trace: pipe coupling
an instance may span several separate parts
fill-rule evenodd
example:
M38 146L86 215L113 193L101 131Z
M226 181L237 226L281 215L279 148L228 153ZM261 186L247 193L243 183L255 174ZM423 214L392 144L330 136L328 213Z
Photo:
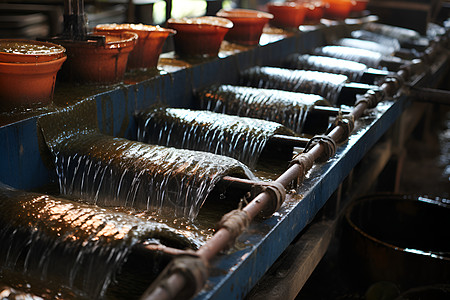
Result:
M231 211L223 216L222 217L217 226L219 229L224 228L230 232L231 238L228 243L228 247L232 247L236 239L249 225L251 220L249 216L246 211L239 209Z
M335 141L334 140L334 139L327 135L317 135L310 139L310 140L306 146L304 152L309 152L312 148L318 144L322 145L324 150L321 154L317 159L318 162L324 162L328 160L330 158L335 155L337 146Z

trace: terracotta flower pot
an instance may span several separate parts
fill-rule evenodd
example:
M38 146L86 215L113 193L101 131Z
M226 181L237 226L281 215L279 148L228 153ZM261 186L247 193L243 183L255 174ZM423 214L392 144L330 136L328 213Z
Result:
M321 18L323 17L326 6L326 3L325 3L321 1L307 1L305 2L304 3L305 7L307 8L305 17L306 23L312 24L316 24L319 23Z
M217 16L222 17L228 19L233 22L234 26L228 32L225 37L226 40L237 43L247 45L254 45L258 44L263 31L264 26L269 22L269 20L273 19L273 15L271 14L259 11L246 9L221 9L217 14Z
M129 54L133 50L138 38L137 34L131 32L115 33L104 32L105 40L105 44L97 43L97 41L87 40L89 41L59 41L67 50L67 61L62 70L64 80L74 81L82 83L107 84L120 82L123 78L125 72Z
M368 2L368 0L356 0L355 3L356 4L352 7L352 11L359 12L364 11L366 9Z
M58 59L65 56L66 49L59 45L53 43L21 39L0 39L0 62L11 63L39 63Z
M99 24L94 29L94 33L109 32L133 32L138 35L138 39L136 45L129 55L127 69L148 68L156 68L164 43L169 35L177 33L176 31L158 26L139 24Z
M53 98L56 77L58 72L66 58L65 55L59 58L44 62L32 63L10 63L0 62L0 105L2 109L9 109L17 107L22 107L33 106L37 104L46 105L50 104Z
M307 11L307 9L303 3L293 2L274 2L267 4L267 9L274 17L270 22L272 25L283 28L297 28L304 23L305 16Z
M325 11L325 16L332 19L337 19L339 20L346 19L349 15L356 3L354 0L326 0L328 5Z
M224 18L205 16L206 17L174 19L170 19L167 21L168 27L174 29L177 33L174 37L174 42L175 52L181 57L190 58L217 57L222 42L227 32L233 27L233 23L229 20Z

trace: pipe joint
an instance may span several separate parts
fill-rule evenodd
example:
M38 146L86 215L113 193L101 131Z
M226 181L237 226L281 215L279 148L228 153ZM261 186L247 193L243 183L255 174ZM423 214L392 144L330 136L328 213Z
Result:
M318 144L322 146L324 150L321 154L317 159L318 162L324 162L328 160L330 158L335 155L337 146L335 141L334 140L334 139L327 135L316 135L309 141L305 148L304 152L308 152L309 151L315 146Z
M365 103L368 109L369 108L375 108L379 102L380 102L384 99L386 94L388 94L382 89L370 89L363 95L357 95L356 98L355 106L362 104L360 103Z
M193 253L192 256L188 254L176 257L165 269L155 281L147 290L141 298L141 300L171 299L178 300L191 298L202 289L208 277L208 267L206 262L199 256ZM183 284L183 288L180 288L179 283L180 279Z
M344 132L336 142L338 144L346 141L349 137L355 126L355 124L354 115L350 114L346 114L344 115L340 112L338 116L337 116L333 125L330 129L329 131L330 131L336 127L339 126L343 128Z
M249 225L251 220L249 216L246 211L239 209L231 211L223 216L219 222L217 226L219 229L223 228L229 231L231 237L228 243L228 247L231 247L234 243L236 239Z
M297 184L303 181L305 177L307 172L311 169L314 163L314 159L311 154L312 153L307 153L303 152L298 154L292 159L290 163L290 167L296 164L300 165L301 167L301 172L299 172L297 179Z

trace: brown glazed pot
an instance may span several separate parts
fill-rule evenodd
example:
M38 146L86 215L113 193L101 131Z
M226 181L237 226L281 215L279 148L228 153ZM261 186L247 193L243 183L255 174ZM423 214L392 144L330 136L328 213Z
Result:
M62 70L63 79L66 81L73 81L82 83L101 84L107 84L116 83L122 81L124 76L129 54L133 50L138 38L137 34L131 32L115 33L104 32L100 34L105 36L105 43L104 45L94 40L89 41L57 41L67 49L67 61Z
M129 55L127 69L156 68L158 63L159 57L162 51L164 43L169 35L177 33L176 31L158 26L139 24L99 24L94 29L94 34L104 32L132 32L138 34L138 39L136 45Z
M397 284L403 289L431 284L446 283L450 282L450 207L438 201L422 198L411 198L400 195L377 195L365 197L351 204L345 213L342 253L346 262L346 267L353 271L356 278L367 282L389 281Z
M273 19L273 15L271 14L259 11L247 9L222 9L216 14L218 17L222 17L228 19L233 22L234 26L228 32L225 37L226 40L237 43L245 45L255 45L259 44L259 41L263 31L264 26L269 22L269 20Z
M204 17L192 18L170 19L167 22L168 27L173 29L177 32L174 36L174 43L175 51L181 58L204 58L217 57L223 40L228 31L233 27L233 23L227 19L219 17L206 16Z
M267 9L274 17L270 22L272 25L283 28L297 28L304 23L305 18L307 10L306 6L302 3L294 2L273 2L267 4Z
M0 52L0 106L2 110L8 110L19 107L44 106L50 104L53 98L56 76L66 58L64 47L50 43L22 40L1 40L4 51ZM11 50L11 47L16 48L16 50Z

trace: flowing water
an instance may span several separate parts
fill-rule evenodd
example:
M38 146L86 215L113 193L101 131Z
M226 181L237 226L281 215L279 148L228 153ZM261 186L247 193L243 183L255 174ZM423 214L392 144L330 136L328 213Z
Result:
M386 45L381 45L375 42L365 40L361 40L352 38L343 38L334 42L335 45L347 47L351 47L359 49L363 49L372 51L380 53L385 56L393 56L396 50L392 47L390 47Z
M316 105L329 105L328 101L322 97L317 95L297 93L278 90L247 87L226 85L214 86L201 90L197 94L201 108L212 111L226 114L251 117L276 122L282 124L297 133L300 134L309 111Z
M383 58L382 54L373 51L362 49L356 49L351 47L337 46L325 46L323 47L317 48L312 52L316 55L326 56L331 57L348 60L354 61L362 63L368 67L377 68L379 67Z
M182 248L190 247L195 249L195 244L179 231L157 222L146 221L124 213L110 211L99 207L41 194L23 192L0 186L0 279L11 274L19 274L35 282L39 281L43 286L59 286L70 289L81 298L91 299L103 297L109 285L115 280L115 276L127 260L134 246L142 242L163 243L177 241ZM148 270L154 268L153 261L146 261Z
M389 37L397 39L400 43L405 42L411 42L415 40L419 40L421 37L419 33L411 29L403 28L389 25L385 24L373 23L368 23L363 26L363 29Z
M270 89L277 89L287 91L319 95L327 99L330 103L335 104L339 95L341 89L348 79L346 75L333 74L315 71L293 70L271 67L254 67L241 72L240 83L247 86Z
M356 30L351 32L351 34L352 38L361 40L365 40L375 42L378 44L389 47L394 49L394 51L399 51L401 48L399 41L397 39L376 33L365 30Z
M255 178L247 166L234 159L210 153L152 145L109 136L100 133L92 121L83 120L90 117L79 114L68 114L63 118L61 113L56 116L46 116L39 121L44 138L54 160L61 193L75 197L100 206L121 206L172 214L178 217L185 217L193 220L197 215L203 203L216 184L225 176L230 175L245 178ZM54 124L59 122L64 124Z
M305 54L293 54L288 56L284 63L284 66L291 69L307 70L316 71L326 72L336 74L341 74L347 76L350 81L355 82L359 82L362 76L367 70L367 68L364 64L352 61L346 60L330 57L309 55Z
M167 108L158 108L140 112L136 116L138 127L138 141L153 144L193 150L204 151L235 158L253 169L256 165L260 155L268 140L275 134L281 134L293 136L294 132L278 123L257 119L221 114L209 111L195 111L187 109Z

